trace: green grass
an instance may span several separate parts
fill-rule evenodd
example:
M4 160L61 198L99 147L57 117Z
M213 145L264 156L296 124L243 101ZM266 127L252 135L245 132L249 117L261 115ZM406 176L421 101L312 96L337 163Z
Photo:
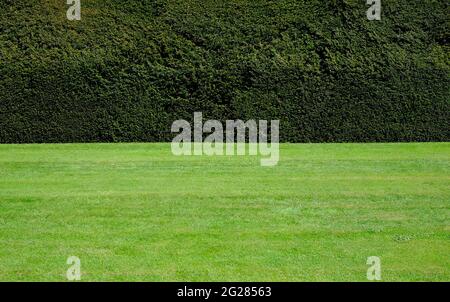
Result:
M111 280L186 281L366 281L367 256L380 256L383 281L450 281L450 143L425 144L328 144L282 145L280 165L272 168L260 167L258 157L175 157L171 153L169 144L83 144L61 145L0 145L0 280L37 280L64 281L67 268L66 259L74 254L82 260L83 281Z

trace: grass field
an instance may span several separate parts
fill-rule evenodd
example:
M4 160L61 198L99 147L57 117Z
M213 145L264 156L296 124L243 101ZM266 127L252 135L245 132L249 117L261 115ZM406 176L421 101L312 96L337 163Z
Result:
M367 256L380 256L382 263L382 277L384 281L450 281L450 143L422 144L282 144L280 164L274 168L260 167L258 157L175 157L171 153L169 144L84 144L62 145L0 145L0 280L35 280L64 281L67 268L66 259L73 255L81 258L82 281L114 280L183 281L366 281Z

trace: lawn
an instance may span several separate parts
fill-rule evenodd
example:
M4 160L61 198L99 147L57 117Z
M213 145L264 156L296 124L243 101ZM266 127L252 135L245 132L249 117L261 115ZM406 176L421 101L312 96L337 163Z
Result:
M176 157L171 154L170 144L78 144L56 145L0 145L0 280L66 281L67 257L76 256L81 259L82 281L143 281L366 281L367 257L376 256L381 257L383 281L450 281L450 143L407 144L281 144L280 161L277 167L261 167L257 157Z

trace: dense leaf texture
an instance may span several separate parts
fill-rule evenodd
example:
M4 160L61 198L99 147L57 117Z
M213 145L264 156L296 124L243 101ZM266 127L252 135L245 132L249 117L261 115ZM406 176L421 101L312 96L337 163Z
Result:
M118 141L167 141L171 139L170 126L175 119L192 119L194 111L202 111L206 119L281 119L281 140L294 142L375 141L448 141L450 137L450 99L449 2L425 0L383 0L382 20L369 22L366 18L367 5L364 0L221 0L82 0L82 21L72 23L66 19L67 4L60 0L1 0L0 5L0 143Z

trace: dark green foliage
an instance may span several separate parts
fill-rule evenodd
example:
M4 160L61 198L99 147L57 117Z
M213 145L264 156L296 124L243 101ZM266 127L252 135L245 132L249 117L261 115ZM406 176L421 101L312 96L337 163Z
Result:
M400 0L383 0L382 20L369 22L366 18L366 0L222 0L82 0L82 21L74 22L67 21L65 0L2 0L0 4L0 143L120 141L169 141L173 136L170 132L171 122L181 118L191 120L195 111L202 111L205 119L281 119L281 141L304 142L369 141L450 141L450 13L448 1Z

